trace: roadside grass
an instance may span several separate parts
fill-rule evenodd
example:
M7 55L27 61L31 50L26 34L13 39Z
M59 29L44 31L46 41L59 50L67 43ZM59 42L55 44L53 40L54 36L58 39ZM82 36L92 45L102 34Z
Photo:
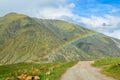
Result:
M13 64L0 66L0 80L4 80L6 79L13 80L17 80L17 77L25 73L27 77L28 76L39 76L40 78L40 80L59 80L62 74L70 67L71 67L77 63L78 62L66 62L64 63L48 63L44 64L28 63L23 63Z
M103 73L109 76L113 77L118 80L120 80L120 57L113 57L115 58L111 57L113 58L105 58L97 60L95 62L93 65L93 66L102 68L102 73Z

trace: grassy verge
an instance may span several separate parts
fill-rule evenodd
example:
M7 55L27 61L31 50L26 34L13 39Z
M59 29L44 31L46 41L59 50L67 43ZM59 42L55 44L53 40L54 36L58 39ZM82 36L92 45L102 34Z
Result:
M117 58L106 58L98 60L96 60L94 64L93 65L93 66L100 67L103 69L102 72L103 73L109 76L111 76L117 79L118 80L120 80L120 57L115 57Z
M17 80L17 77L22 75L24 74L26 76L39 76L40 80L59 80L61 76L66 70L67 69L72 66L76 64L76 62L68 62L66 63L53 63L49 64L51 63L43 64L27 63L23 63L15 64L0 66L0 80L4 80L6 79L13 80Z

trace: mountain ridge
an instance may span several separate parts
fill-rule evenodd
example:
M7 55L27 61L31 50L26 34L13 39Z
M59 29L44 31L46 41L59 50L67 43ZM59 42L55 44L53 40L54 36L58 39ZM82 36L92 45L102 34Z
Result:
M28 16L15 13L10 13L6 16L0 17L0 64L9 64L23 62L35 62L39 63L52 62L61 62L77 60L92 60L97 59L102 57L113 56L120 56L120 51L119 47L117 47L115 42L116 40L119 44L120 42L120 40L113 38L107 36L97 32L87 29L82 27L65 21L57 20L50 20L44 19L32 18Z

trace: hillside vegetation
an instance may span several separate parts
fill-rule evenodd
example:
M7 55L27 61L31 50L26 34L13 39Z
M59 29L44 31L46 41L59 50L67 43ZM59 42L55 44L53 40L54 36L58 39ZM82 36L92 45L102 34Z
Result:
M95 64L94 62L93 66L100 67L103 69L102 72L103 73L109 76L111 76L117 79L118 80L120 80L120 57L115 57L117 58L106 58L95 61Z
M27 80L28 77L36 76L40 78L39 80L59 80L61 76L66 70L68 68L74 65L75 64L77 63L75 62L69 62L65 63L53 63L49 64L49 63L44 64L28 63L21 63L9 65L0 66L0 80L9 80L7 79L12 80L18 80L17 78L21 78L20 80ZM30 80L32 80L31 78Z
M52 20L42 19L32 18L22 14L10 13L2 17L0 17L0 64L8 64L24 62L35 62L39 63L50 62L63 62L79 60L92 60L103 57L110 56L120 56L120 49L118 46L118 45L120 42L120 40L112 38L96 32L82 27L74 24L59 20Z

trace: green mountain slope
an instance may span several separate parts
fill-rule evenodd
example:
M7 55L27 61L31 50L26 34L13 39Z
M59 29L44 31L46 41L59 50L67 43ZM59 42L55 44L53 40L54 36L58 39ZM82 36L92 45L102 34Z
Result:
M94 64L92 65L96 67L102 68L102 71L101 72L106 75L109 76L110 76L116 79L116 80L120 80L120 57L109 57L111 58L107 57L109 58L104 58L96 60Z
M120 49L114 41L112 39L114 38L111 38L102 34L96 33L92 34L87 35L87 37L84 37L69 43L68 43L63 47L59 49L51 54L46 56L45 59L49 59L47 60L52 62L57 60L57 62L60 60L64 61L63 62L67 60L69 61L70 60L92 60L96 59L110 56L110 57L115 56L120 56ZM60 59L61 58L63 59Z
M120 42L120 40L115 39L93 31L83 28L77 25L72 24L64 21L56 20L45 20L33 18L29 17L25 15L13 13L10 13L0 18L0 64L7 64L23 62L39 62L37 63L44 62L58 62L76 60L90 60L102 57L109 56L120 56L120 48L118 47Z

